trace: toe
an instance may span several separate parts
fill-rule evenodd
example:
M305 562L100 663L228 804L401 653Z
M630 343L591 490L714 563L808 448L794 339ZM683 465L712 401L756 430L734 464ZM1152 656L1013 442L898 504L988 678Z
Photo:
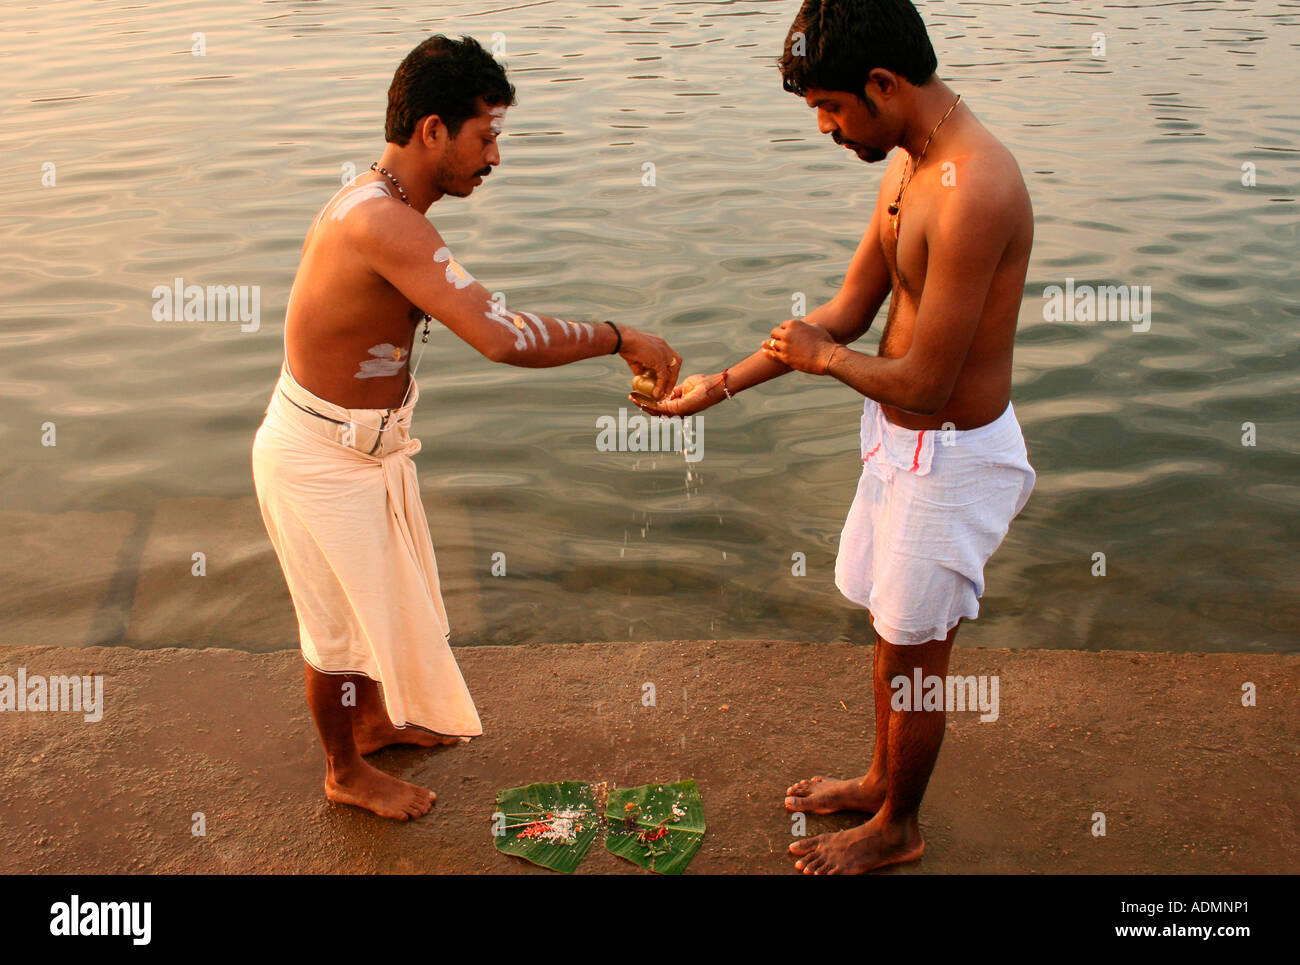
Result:
M811 854L817 850L819 840L824 836L819 835L809 838L804 838L792 842L789 848L790 853L797 855L804 856Z

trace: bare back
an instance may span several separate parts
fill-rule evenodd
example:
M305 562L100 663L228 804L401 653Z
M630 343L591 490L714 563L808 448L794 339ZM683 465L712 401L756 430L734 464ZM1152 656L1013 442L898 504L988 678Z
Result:
M407 389L407 375L415 333L424 313L371 267L343 220L358 203L403 205L389 190L381 175L362 178L340 190L320 212L307 233L286 314L285 345L290 369L298 382L318 397L348 408L387 408L401 405Z

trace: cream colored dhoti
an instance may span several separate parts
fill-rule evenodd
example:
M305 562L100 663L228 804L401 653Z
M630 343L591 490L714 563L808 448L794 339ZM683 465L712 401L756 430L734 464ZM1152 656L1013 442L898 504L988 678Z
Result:
M408 434L419 391L412 377L408 402L394 409L348 409L321 399L296 383L286 361L252 448L252 471L263 520L285 576L298 620L302 653L309 664L323 673L361 673L381 684L387 711L394 726L415 725L444 735L478 736L483 728L448 641L450 629L440 591L436 560L412 458L422 445Z

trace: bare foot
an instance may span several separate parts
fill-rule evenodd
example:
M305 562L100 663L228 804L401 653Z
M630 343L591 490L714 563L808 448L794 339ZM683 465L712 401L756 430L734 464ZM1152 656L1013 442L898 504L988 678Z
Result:
M436 798L435 792L387 775L364 762L360 762L360 766L345 775L328 773L325 783L325 794L331 801L365 808L380 816L397 820L408 820L427 814Z
M799 857L794 866L805 874L860 874L889 865L919 859L925 850L924 841L914 820L902 827L886 825L876 817L858 827L794 842L790 846L790 852Z
M360 754L365 755L372 753L384 747L396 744L408 744L427 747L452 745L460 742L460 738L444 736L413 726L402 728L395 727L386 718L381 721L359 721L354 724L354 741Z
M874 813L883 805L887 789L882 781L869 780L868 776L849 780L839 780L816 776L800 781L788 788L785 804L786 811L819 814L828 814L846 810Z

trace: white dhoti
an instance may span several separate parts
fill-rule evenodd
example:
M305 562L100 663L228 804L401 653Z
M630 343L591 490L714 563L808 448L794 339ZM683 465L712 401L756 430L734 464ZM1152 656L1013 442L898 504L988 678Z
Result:
M381 685L389 719L397 727L415 725L443 735L476 736L483 732L479 717L448 642L450 629L441 595L435 556L412 457L422 446L408 431L420 391L412 378L408 402L393 409L348 409L319 398L297 383L285 362L252 448L252 470L262 517L285 576L299 624L301 650L309 665L324 673L362 673Z
M1022 432L1011 403L996 420L969 430L911 430L889 422L879 404L867 397L861 423L862 478L841 535L835 573L835 583L846 598L868 608L878 634L893 645L912 645L945 638L961 618L975 619L984 589L983 568L1030 497L1037 475L1029 463Z

